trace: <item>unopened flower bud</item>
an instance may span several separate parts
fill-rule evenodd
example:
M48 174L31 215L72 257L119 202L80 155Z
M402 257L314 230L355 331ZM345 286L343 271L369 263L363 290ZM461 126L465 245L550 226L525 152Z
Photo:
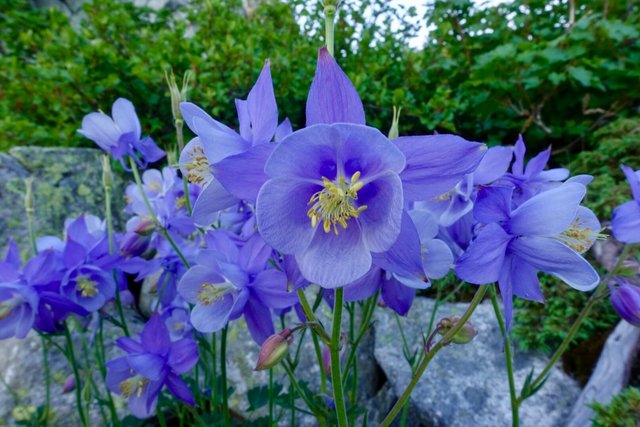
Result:
M132 230L134 232L140 235L146 236L152 233L156 229L155 224L151 217L144 217L139 220L135 225Z
M401 107L397 109L394 105L393 110L393 115L391 128L390 128L388 136L389 139L394 139L398 138L399 134L399 123L400 113L402 109Z
M120 251L122 255L127 256L139 256L145 253L149 247L151 240L151 236L148 232L145 236L145 234L141 234L134 232L128 232L124 234L120 243Z
M450 341L457 344L466 344L472 341L478 332L468 320L462 327L454 336ZM460 321L460 316L453 316L449 318L442 318L438 324L438 333L443 336L450 332Z
M282 360L286 355L289 349L289 346L293 338L293 331L288 328L277 334L271 336L263 343L258 356L258 361L255 370L258 371L272 368Z
M323 370L326 375L330 375L331 373L331 364L330 349L328 346L324 346L322 352L322 366Z
M640 287L633 284L622 278L616 278L618 286L617 287L610 283L608 284L611 291L611 295L610 299L614 308L624 320L635 326L640 326Z
M27 214L31 215L34 211L33 194L33 177L25 178L25 188L26 188L24 201Z
M66 394L76 389L76 382L75 377L74 375L69 375L65 380L63 386L63 394Z

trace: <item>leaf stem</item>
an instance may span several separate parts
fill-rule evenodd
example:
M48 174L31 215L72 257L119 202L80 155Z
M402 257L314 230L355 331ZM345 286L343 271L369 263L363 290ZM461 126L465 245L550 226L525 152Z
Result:
M331 362L331 373L333 393L338 427L347 427L348 423L341 373L339 350L340 350L340 344L341 326L343 306L343 296L344 292L343 288L336 288L335 291L332 333L330 350Z

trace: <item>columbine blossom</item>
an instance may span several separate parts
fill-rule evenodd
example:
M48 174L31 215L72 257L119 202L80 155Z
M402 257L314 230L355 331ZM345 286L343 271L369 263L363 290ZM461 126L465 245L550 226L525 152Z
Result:
M179 376L193 369L198 360L198 353L197 344L193 338L183 338L175 342L171 341L169 332L162 317L155 314L146 324L140 336L140 341L125 337L119 338L115 343L128 354L108 362L106 384L109 390L126 398L131 413L138 418L147 418L154 413L161 390L165 385L172 394L185 403L192 406L196 403L189 388Z
M326 288L343 286L361 277L371 269L373 253L382 253L391 248L400 233L401 221L405 204L416 200L427 200L451 189L465 174L473 171L484 154L484 146L450 135L403 137L391 141L375 129L366 126L362 104L354 87L325 48L319 52L318 65L307 103L307 128L294 132L279 143L264 167L269 179L261 188L256 205L258 227L265 240L277 250L294 256L305 278Z
M636 243L640 242L640 171L635 171L631 168L623 165L621 167L627 178L632 192L633 200L625 203L615 208L612 218L612 229L614 237L621 242L630 243Z
M624 320L635 326L640 326L640 287L631 283L626 279L621 277L616 277L617 286L610 282L608 284L611 294L610 300L612 305Z
M288 292L286 275L281 270L266 267L272 251L258 234L253 235L247 242L243 242L226 232L219 230L208 234L207 239L208 249L201 251L194 266L185 273L178 286L178 292L188 302L195 305L191 314L191 323L196 330L207 333L219 331L231 320L244 316L251 334L255 341L260 344L274 333L270 309L283 309L294 305L297 301L296 293Z
M138 165L144 168L150 163L156 162L166 155L150 137L141 138L141 126L133 105L128 99L120 98L113 103L111 117L101 112L92 112L83 117L82 128L77 131L84 136L92 140L102 149L120 161L124 168L128 170L126 156L132 157Z
M236 107L240 126L239 133L214 119L194 104L184 101L180 106L184 120L197 137L190 141L180 155L180 169L190 182L200 185L203 189L194 206L193 218L197 225L207 226L216 221L218 211L235 206L242 199L254 202L261 184L266 180L263 170L266 159L270 155L274 145L270 143L274 137L279 140L291 132L291 126L287 119L278 127L278 112L271 77L269 61L266 61L258 79L249 93L247 100L236 100Z
M491 187L480 190L474 211L475 219L485 225L471 243L465 253L457 261L455 272L461 279L474 284L484 284L498 282L504 303L507 327L510 323L512 314L512 295L529 300L544 302L537 276L537 270L552 274L576 289L586 291L593 289L599 283L599 276L593 268L580 254L592 245L600 228L598 221L588 209L578 206L587 191L583 185L573 182L568 182L558 187L538 194L512 210L513 187Z

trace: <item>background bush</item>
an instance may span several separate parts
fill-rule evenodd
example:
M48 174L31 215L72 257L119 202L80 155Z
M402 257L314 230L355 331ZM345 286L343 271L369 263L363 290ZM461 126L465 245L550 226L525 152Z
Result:
M640 4L631 0L580 0L572 22L568 1L531 0L478 8L472 0L431 1L426 16L418 21L430 28L429 38L423 48L409 48L409 42L418 32L415 9L396 9L385 0L344 0L336 30L336 56L362 96L369 124L384 130L390 126L392 105L402 106L401 134L453 132L472 140L512 145L519 133L524 134L530 154L553 145L555 163L569 165L574 173L595 174L587 202L601 218L609 218L613 207L630 196L618 166L620 161L640 169ZM86 112L109 108L119 95L134 101L145 131L167 148L175 142L164 71L172 67L178 75L190 69L194 76L189 98L226 123L237 125L233 98L245 97L266 59L270 57L280 118L289 117L297 129L303 126L306 95L314 72L316 51L323 41L320 2L303 0L266 0L248 15L240 0L198 0L176 11L166 9L159 12L114 0L100 0L84 5L82 21L74 27L59 10L34 8L28 0L0 0L0 151L15 145L92 146L75 132ZM523 347L548 349L562 339L570 320L586 300L586 296L544 277L547 306L522 303L514 331ZM602 307L581 332L581 339L608 328L617 320L608 307Z

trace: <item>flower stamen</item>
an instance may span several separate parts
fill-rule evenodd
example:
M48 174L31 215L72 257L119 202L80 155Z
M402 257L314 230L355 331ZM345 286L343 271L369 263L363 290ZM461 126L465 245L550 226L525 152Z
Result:
M338 235L338 225L345 229L347 228L347 221L352 218L358 218L361 212L368 208L364 205L354 208L353 201L358 199L358 193L364 186L363 182L359 180L361 175L361 171L357 171L352 175L348 185L344 176L340 176L335 183L324 177L322 178L323 182L323 189L313 194L307 205L312 205L307 214L311 221L311 225L314 229L321 222L325 233L329 233L333 227L334 234Z
M82 298L91 298L96 296L98 292L97 286L97 282L90 279L86 276L80 276L77 279L76 291L80 292Z

